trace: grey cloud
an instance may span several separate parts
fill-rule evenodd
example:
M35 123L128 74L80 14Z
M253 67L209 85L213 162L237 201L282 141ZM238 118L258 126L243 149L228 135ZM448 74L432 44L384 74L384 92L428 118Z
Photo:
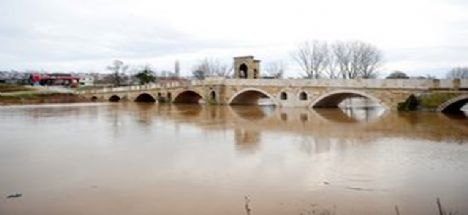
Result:
M19 69L26 65L63 65L65 61L67 66L85 62L91 64L101 64L109 59L155 59L159 57L180 55L192 53L209 53L213 50L220 50L217 54L264 54L266 62L269 56L287 56L290 51L286 48L278 49L273 49L275 42L266 37L262 45L262 38L250 40L250 34L244 32L238 38L224 39L216 35L208 39L195 37L193 32L187 32L176 28L170 21L173 16L185 16L176 12L170 15L157 16L162 10L156 2L153 6L156 8L153 14L138 14L138 10L134 11L124 7L134 5L130 3L121 4L117 1L105 0L93 1L89 0L75 1L47 0L0 0L0 69ZM468 44L466 38L468 38L468 15L444 25L444 30L437 29L433 31L442 31L450 43L415 49L394 49L384 50L387 62L393 62L410 61L420 63L444 61L448 65L463 62L468 63ZM276 46L283 47L287 44L295 42L303 32L300 30L287 32ZM468 8L466 1L456 0L450 0L450 4ZM278 28L278 34L288 27L288 23L275 23L274 28ZM269 20L269 13L262 13L259 20ZM197 24L188 19L192 17L182 17L187 20L187 24ZM258 26L260 32L266 26ZM138 1L134 4L147 4Z

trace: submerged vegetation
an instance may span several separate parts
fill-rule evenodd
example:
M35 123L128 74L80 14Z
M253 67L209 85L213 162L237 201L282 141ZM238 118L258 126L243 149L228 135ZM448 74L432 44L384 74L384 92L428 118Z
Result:
M398 104L398 111L413 111L417 110L419 104L418 100L415 95L411 94L404 102Z
M336 215L336 208L335 204L331 209L317 207L317 204L310 204L310 208L306 209L301 209L301 212L299 212L299 215ZM456 211L447 211L442 205L440 198L436 198L437 214L438 215L456 215L459 213ZM250 200L246 195L244 198L245 202L244 206L246 213L246 215L252 215L252 209L250 205ZM400 212L400 209L396 204L394 208L396 215L400 215L405 214Z
M442 104L452 98L459 96L459 94L453 93L432 93L428 94L424 94L417 96L413 95L413 94L408 97L404 102L398 104L398 111L415 111L419 110L426 111L434 111Z

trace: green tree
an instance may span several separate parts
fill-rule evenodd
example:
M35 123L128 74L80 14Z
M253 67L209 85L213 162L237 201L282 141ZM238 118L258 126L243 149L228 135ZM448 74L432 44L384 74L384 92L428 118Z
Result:
M140 84L147 84L153 82L155 82L156 78L155 74L149 66L145 66L141 71L136 74L135 73L135 78L137 78Z
M406 73L396 70L398 71L395 71L390 74L385 78L387 79L409 79L409 77Z

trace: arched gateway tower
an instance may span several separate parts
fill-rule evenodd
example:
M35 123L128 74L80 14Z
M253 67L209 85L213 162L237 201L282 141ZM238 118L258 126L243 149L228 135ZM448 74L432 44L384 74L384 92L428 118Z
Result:
M259 79L260 77L260 60L255 60L253 56L242 56L240 57L234 57L234 64L235 72L234 77L238 79Z

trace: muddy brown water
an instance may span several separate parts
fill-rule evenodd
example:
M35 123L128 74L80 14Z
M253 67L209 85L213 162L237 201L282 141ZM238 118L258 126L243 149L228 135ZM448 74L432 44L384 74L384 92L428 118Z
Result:
M396 113L379 109L317 110L262 107L245 107L182 105L155 105L126 103L114 104L87 104L19 106L0 107L0 214L69 214L172 214L179 215L246 214L246 196L250 215L301 214L394 214L396 204L401 214L437 214L436 198L440 198L446 211L468 214L468 120L462 116L450 116L434 113ZM19 198L6 198L20 193Z

